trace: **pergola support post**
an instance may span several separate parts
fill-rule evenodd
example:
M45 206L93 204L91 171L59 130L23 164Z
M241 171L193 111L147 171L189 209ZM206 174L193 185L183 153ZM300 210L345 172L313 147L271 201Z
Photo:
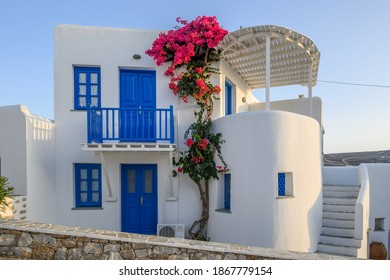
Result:
M308 90L309 108L309 116L312 117L313 117L313 106L312 89L312 64L310 64L309 69L308 86Z
M270 34L267 34L266 37L266 78L265 80L266 84L266 104L265 108L267 112L268 111L270 110L270 74L271 76L270 69Z

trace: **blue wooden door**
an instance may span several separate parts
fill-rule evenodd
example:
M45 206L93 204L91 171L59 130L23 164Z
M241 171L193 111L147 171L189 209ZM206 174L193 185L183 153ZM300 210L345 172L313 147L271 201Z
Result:
M121 70L120 75L120 106L121 110L120 123L120 135L121 141L136 142L134 141L147 142L155 141L156 135L156 128L155 124L156 114L156 78L155 71L137 70Z
M157 207L158 203L157 188L157 164L123 164L121 169L122 185L122 197L121 201L122 205L122 212L121 216L122 224L122 231L127 232L145 234L156 234L157 220Z

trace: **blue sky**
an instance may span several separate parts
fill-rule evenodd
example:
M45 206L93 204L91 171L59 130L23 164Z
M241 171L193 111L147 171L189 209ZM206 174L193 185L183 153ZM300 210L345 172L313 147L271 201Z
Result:
M274 0L270 1L253 0L227 1L159 1L151 0L147 1L115 0L104 1L92 0L68 0L64 1L46 0L14 0L10 1L0 0L0 105L24 104L35 114L53 119L53 31L56 25L65 23L70 24L165 30L171 29L175 24L176 17L191 19L199 15L215 15L222 26L230 31L245 27L270 24L288 27L308 36L315 42L321 52L321 58L318 79L345 82L367 84L390 85L390 72L388 68L390 64L390 37L388 33L390 26L390 1L384 0L362 1L339 0L309 1ZM326 153L333 152L379 150L390 149L390 87L374 87L352 86L318 82L312 93L323 100L325 129L324 148ZM305 87L295 86L271 89L271 100L294 98L307 91ZM259 99L264 100L263 92L259 92Z

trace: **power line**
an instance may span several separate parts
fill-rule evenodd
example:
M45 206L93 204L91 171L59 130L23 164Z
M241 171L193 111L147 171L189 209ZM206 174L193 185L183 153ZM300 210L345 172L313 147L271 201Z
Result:
M390 88L390 85L383 85L367 84L354 83L342 82L337 81L321 80L316 80L319 82L327 83L340 84L356 86L374 87L386 88Z

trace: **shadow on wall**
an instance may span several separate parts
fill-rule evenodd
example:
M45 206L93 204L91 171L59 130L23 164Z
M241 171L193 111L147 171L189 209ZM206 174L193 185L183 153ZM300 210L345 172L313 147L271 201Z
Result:
M309 238L310 244L310 246L307 251L313 253L317 251L317 246L320 238L322 227L322 209L323 201L322 187L321 190L318 195L315 201L308 211L307 214L307 221L309 226L308 229ZM321 208L320 210L317 208ZM319 216L319 212L321 212L320 214Z

